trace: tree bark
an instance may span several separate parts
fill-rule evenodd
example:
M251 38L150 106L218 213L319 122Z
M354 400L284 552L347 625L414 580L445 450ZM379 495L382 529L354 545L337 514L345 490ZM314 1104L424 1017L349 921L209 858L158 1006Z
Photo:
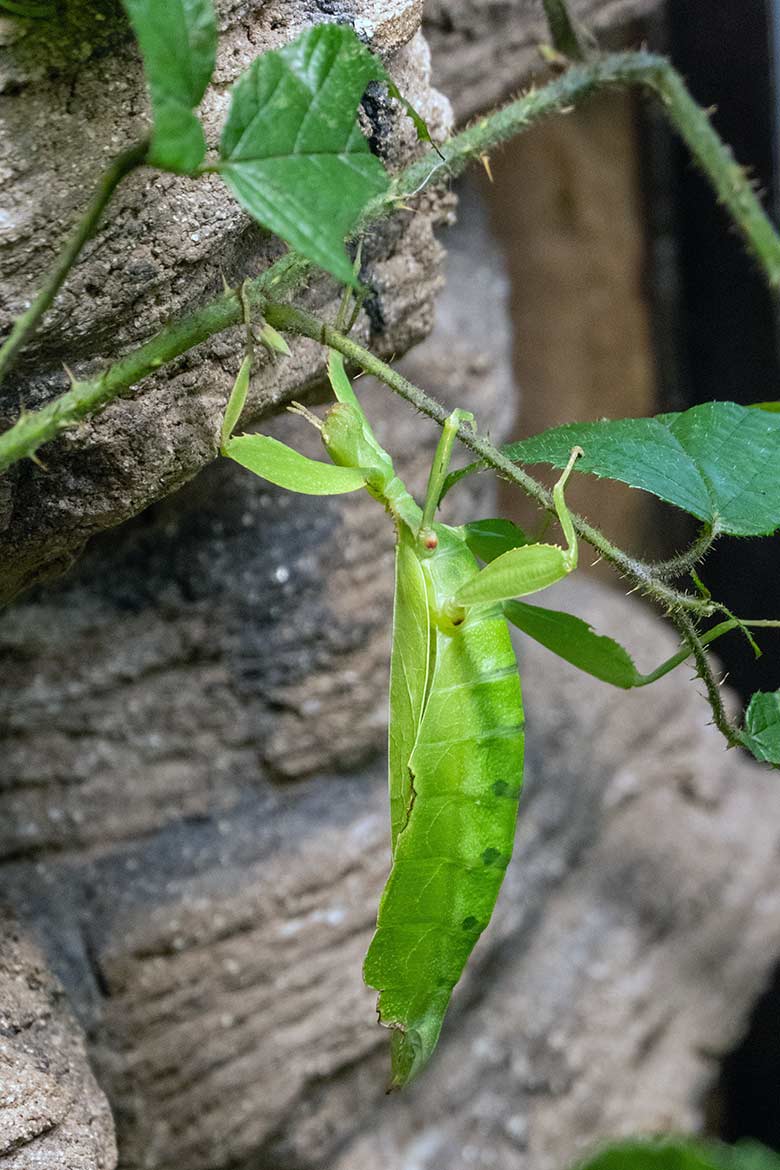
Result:
M376 1169L387 1166L551 1170L569 1164L586 1144L616 1131L695 1128L702 1124L704 1095L780 954L775 860L780 842L780 794L770 774L724 750L684 669L641 695L626 695L584 678L533 644L518 641L527 705L528 773L516 853L496 914L455 997L437 1058L426 1076L404 1096L386 1097L387 1042L359 973L388 861L384 750L393 532L368 496L316 501L279 492L222 461L167 499L161 497L207 462L238 350L213 343L198 366L187 363L52 449L49 477L28 466L11 481L15 512L32 518L47 492L50 528L35 529L37 574L86 535L157 499L141 516L95 539L68 578L30 592L0 619L5 744L0 760L0 882L26 933L34 932L73 1003L116 1122L125 1170ZM505 275L478 204L467 194L461 226L449 236L448 283L433 336L405 359L406 372L445 401L477 409L480 425L500 439L514 409ZM380 346L427 330L436 275L432 223L444 210L433 205L377 244L376 266L390 306ZM74 1039L68 1114L55 1059L61 1048L42 1031L40 1044L55 1073L41 1083L43 1128L0 1129L13 1170L40 1163L17 1160L90 1114L98 1119L68 1170L112 1166L105 1116ZM642 667L651 667L674 647L670 633L635 600L569 580L552 600L625 637ZM29 357L44 396L55 357L77 338L87 364L103 353L112 312L120 344L132 343L134 302L106 277L106 302L98 312L84 288L84 318L54 312L54 332ZM143 284L200 297L227 256L241 272L242 250L267 245L237 217L189 257L185 226L172 224L170 264ZM420 491L436 434L384 391L362 379L359 392L405 477ZM315 381L322 357L302 344L289 364L264 371L252 391L258 414ZM491 514L491 479L480 476L452 495L452 518ZM127 195L144 224L163 223L171 189L157 184ZM314 455L315 433L288 416L269 424L275 433ZM120 217L84 263L89 271L130 221ZM25 950L16 969L25 980L41 963ZM31 102L53 84L30 77ZM268 29L269 5L253 14Z
M10 425L22 406L32 409L68 387L64 364L78 377L95 376L109 362L144 341L171 318L218 295L225 279L234 287L265 268L283 252L279 242L250 221L216 176L193 181L143 169L127 179L24 358L0 391L0 422ZM90 418L42 451L43 467L26 460L3 475L0 502L0 601L71 563L91 535L120 523L189 480L216 456L222 415L242 355L243 331L236 329L208 340L95 418ZM90 40L80 21L84 0L72 0L65 26L53 34L39 21L28 35L18 36L19 23L0 17L0 78L5 156L1 162L10 177L3 190L4 255L0 277L0 331L4 332L40 283L61 241L111 157L145 132L146 102L141 65L127 30L108 4L103 23L92 19ZM258 54L293 39L304 27L323 20L347 20L383 58L402 92L415 104L437 138L447 134L451 118L448 102L429 86L429 51L419 32L420 0L342 0L324 5L305 0L246 6L222 0L218 68L202 109L209 142L215 142L225 113L227 88ZM430 330L440 255L432 230L451 214L448 198L429 196L413 216L404 211L371 232L364 248L365 280L373 293L356 333L385 355L403 352ZM294 360L276 363L259 355L244 421L262 417L306 392L324 376L320 348L297 346ZM394 169L419 149L410 119L382 98L372 109L372 132L384 161ZM304 299L324 313L341 293L332 280L314 280Z
M44 957L6 910L0 908L0 1167L5 1170L112 1170L117 1165L113 1123L107 1100L97 1084L88 1063L83 1035L66 1001L63 989L48 969Z

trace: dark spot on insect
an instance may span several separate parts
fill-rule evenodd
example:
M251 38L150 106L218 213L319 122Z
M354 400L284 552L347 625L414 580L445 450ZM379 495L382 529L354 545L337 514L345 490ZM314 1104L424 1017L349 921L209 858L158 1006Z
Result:
M509 784L504 780L497 780L492 786L492 791L495 796L499 797L508 795L510 791Z
M470 915L462 920L462 928L467 931L473 930L478 924L478 919L475 917Z
M490 847L485 850L481 856L483 862L487 867L494 864L501 858L501 851L493 847Z
M459 616L453 619L452 624L454 627L458 627L463 624L465 618Z

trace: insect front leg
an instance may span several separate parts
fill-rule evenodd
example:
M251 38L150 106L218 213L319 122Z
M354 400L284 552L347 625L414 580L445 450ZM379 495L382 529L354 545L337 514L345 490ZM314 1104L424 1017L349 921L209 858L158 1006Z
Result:
M566 541L566 547L547 544L531 544L512 549L498 557L459 587L447 608L453 622L468 605L499 602L534 593L560 580L577 567L578 557L577 537L565 498L565 486L577 460L583 452L576 446L572 451L568 464L553 489L554 506Z
M418 544L422 556L429 555L437 548L438 540L433 526L436 512L451 460L453 448L460 427L465 423L474 424L475 420L473 413L456 408L450 415L444 424L430 472L422 518L418 534Z

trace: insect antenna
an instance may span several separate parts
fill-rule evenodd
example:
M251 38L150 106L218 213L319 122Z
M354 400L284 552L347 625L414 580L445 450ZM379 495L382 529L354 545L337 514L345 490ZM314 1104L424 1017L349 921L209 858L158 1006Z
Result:
M322 432L323 428L323 422L306 407L297 401L293 401L287 407L288 412L301 416L319 431Z

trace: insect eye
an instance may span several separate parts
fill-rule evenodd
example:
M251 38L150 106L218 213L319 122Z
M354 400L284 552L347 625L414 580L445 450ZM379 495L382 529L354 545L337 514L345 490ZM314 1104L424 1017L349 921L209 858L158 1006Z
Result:
M438 546L439 541L437 535L432 528L426 527L420 529L417 539L420 546L425 552L433 552Z

